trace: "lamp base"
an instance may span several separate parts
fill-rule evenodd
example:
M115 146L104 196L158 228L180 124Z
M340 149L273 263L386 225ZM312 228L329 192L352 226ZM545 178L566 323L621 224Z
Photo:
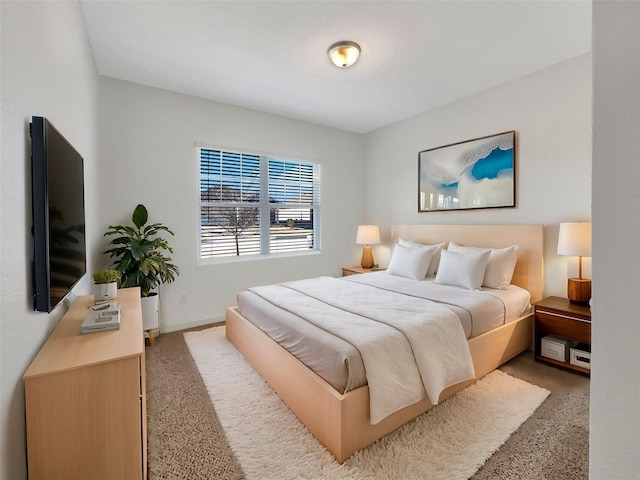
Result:
M570 278L568 281L568 297L571 303L579 304L584 305L588 305L591 298L591 285L592 283L590 279Z
M366 268L369 269L373 267L374 263L371 247L367 245L363 247L363 252L362 256L361 263L362 268Z

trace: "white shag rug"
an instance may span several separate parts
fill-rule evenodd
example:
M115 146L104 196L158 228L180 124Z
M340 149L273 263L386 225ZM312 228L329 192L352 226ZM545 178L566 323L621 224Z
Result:
M231 446L248 479L384 479L390 478L444 480L469 479L540 405L551 392L496 370L474 384L353 456L342 465L320 444L255 370L225 337L225 326L184 333L185 340L200 372Z

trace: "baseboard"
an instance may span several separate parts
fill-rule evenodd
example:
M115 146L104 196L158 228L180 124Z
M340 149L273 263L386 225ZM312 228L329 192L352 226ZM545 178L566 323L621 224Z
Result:
M225 314L217 316L199 320L185 323L169 325L162 325L160 329L160 333L170 333L189 329L199 327L206 326L214 324L223 324L225 321Z

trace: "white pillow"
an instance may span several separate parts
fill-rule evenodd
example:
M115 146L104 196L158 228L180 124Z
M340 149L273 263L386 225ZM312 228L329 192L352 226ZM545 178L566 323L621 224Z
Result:
M468 254L467 255L446 250L441 251L441 258L439 268L434 283L458 286L471 290L475 290L481 288L490 253L489 249L483 252Z
M418 248L427 246L433 249L432 257L426 276L432 277L436 274L440 260L441 251L444 247L444 242L439 244L431 245L427 245L400 238L398 240L399 245L411 248Z
M499 289L506 289L511 282L517 259L518 246L516 245L500 249L491 249L476 247L458 245L453 242L449 242L448 251L465 254L472 253L476 253L490 250L490 254L485 273L482 286Z
M432 257L432 251L429 247L409 248L398 244L394 248L390 262L386 272L393 275L419 280L424 279Z

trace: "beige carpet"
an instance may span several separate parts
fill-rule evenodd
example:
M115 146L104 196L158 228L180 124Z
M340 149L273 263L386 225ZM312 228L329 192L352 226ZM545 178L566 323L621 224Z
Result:
M149 480L161 480L240 479L245 477L239 462L230 447L202 380L190 355L181 332L160 335L155 346L147 346L146 351ZM534 362L532 352L525 352L500 368L511 375L550 390L552 394L485 464L471 479L478 480L503 479L541 480L555 478L571 480L587 480L588 474L589 378Z
M494 372L435 408L358 453L341 466L308 431L238 351L226 340L224 326L201 331L185 333L185 339L206 386L230 444L249 479L319 478L336 479L386 479L390 478L446 480L467 479L477 471L484 463L534 411L548 397L548 391L498 371Z
M534 362L534 353L528 350L505 365L500 369L512 375L550 390L552 393L531 418L527 420L500 450L490 458L478 473L471 478L475 480L494 480L499 479L540 480L560 479L565 480L589 480L589 407L590 383L589 378L566 370Z
M146 363L148 454L148 480L198 480L223 479L232 480L244 478L243 472L228 443L198 371L183 340L182 332L158 337L155 346L146 346Z

